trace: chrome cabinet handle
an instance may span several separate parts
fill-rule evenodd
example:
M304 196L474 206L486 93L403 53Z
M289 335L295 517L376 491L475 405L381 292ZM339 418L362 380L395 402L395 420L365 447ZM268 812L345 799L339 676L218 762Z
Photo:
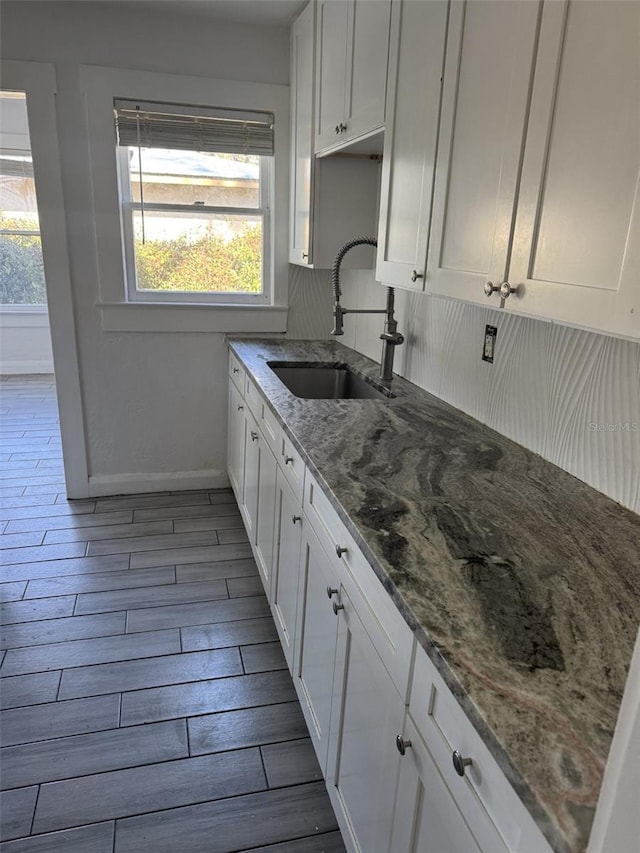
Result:
M398 734L395 739L396 747L400 755L404 756L407 748L412 748L412 741L403 739L401 735Z
M328 598L331 599L333 595L334 595L338 594L339 590L335 588L333 588L329 585L328 584L326 590Z
M238 411L242 411L244 410L244 406L242 405L238 405L237 408Z
M339 130L340 132L344 132L347 130L347 126L346 124L341 122L339 125Z
M345 547L342 547L336 544L335 548L338 558L342 558L340 557L349 550Z
M309 257L309 253L304 253L303 251L302 256L303 259L308 259Z
M292 517L292 521L294 525L298 522L302 520L302 517L298 515L293 514Z
M452 755L453 763L454 768L457 774L462 778L465 774L465 768L472 764L472 759L463 757L461 753L457 750L454 750Z
M484 286L484 292L487 297L491 297L493 293L500 290L500 285L494 285L492 281L487 281Z
M416 280L425 278L424 277L424 273L419 273L415 268L412 272L411 276L411 280L412 282L416 282Z
M290 464L294 462L294 458L290 456L285 456L284 460L285 464L286 465Z
M259 437L258 433L252 430L250 434L251 434L251 440L253 441L257 441Z
M340 133L341 129L341 125L336 125L335 128L335 132L337 136Z
M512 294L517 292L517 287L512 287L507 280L500 285L499 292L501 298L506 299Z
M337 603L339 602L333 601L333 606L332 604L334 614L337 616L340 610L344 610L344 605L340 604Z
M234 374L237 375L239 372L239 368L235 367L232 368Z

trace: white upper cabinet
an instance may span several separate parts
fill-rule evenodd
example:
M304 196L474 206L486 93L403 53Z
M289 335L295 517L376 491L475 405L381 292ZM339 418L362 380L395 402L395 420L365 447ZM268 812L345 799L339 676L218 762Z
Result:
M316 56L315 151L321 152L338 147L383 128L385 117L386 83L389 46L391 0L320 0L317 4Z
M383 160L376 278L390 285L423 290L430 222L448 7L446 0L418 3L407 0L394 0L392 7L387 113Z
M516 289L504 306L516 311L635 338L640 336L640 3L636 2L573 2L544 4L538 55L527 134L508 281Z
M612 334L640 338L640 51L639 46L640 4L614 1L597 3L580 0L524 3L483 0L451 4L426 290ZM488 300L484 286L495 288Z
M290 263L313 268L331 268L337 252L351 235L375 233L380 173L378 163L372 159L325 157L316 161L313 153L314 127L313 107L315 86L314 67L316 20L316 4L311 1L291 27L291 146L289 256ZM351 251L344 260L344 268L365 268L371 266L374 253L369 249ZM336 13L347 12L347 4L340 1L329 3L325 23L333 21ZM358 75L353 83L359 95L365 87ZM344 81L340 97L340 116L344 109ZM329 62L325 69L325 80L335 70ZM346 52L347 19L345 15L343 34ZM331 141L335 144L335 132Z
M490 304L483 289L488 280L499 285L505 280L529 89L532 76L539 3L496 0L472 0L466 3L455 0L451 3L433 209L433 224L429 249L427 288L428 292Z
M313 174L314 165L313 144L314 45L315 41L314 19L315 13L314 3L310 2L292 26L291 35L291 153L292 159L290 181L290 262L295 263L310 263Z

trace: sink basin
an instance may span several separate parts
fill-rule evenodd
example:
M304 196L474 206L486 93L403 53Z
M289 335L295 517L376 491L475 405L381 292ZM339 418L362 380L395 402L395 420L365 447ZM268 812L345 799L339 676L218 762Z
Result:
M354 372L345 364L338 364L282 362L268 362L268 365L288 389L297 397L307 399L378 399L391 398L395 396L383 386L375 385Z

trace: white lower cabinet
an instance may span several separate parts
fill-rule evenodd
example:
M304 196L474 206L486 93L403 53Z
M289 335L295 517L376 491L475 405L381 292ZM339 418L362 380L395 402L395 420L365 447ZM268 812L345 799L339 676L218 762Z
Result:
M338 514L287 435L282 430L255 385L248 380L240 393L236 374L230 372L228 472L239 503L285 655L348 853L478 853L551 853L547 842L423 648L416 646L415 638ZM454 750L468 760L461 778L452 760Z
M431 755L409 715L401 737L405 751L400 763L390 850L414 853L478 853L481 849L444 781ZM507 850L494 829L493 846L487 849L494 853Z
M358 616L358 607L366 605L351 598L342 586L335 597L338 623L326 781L328 792L338 815L347 848L362 853L385 853L391 849L389 845L394 803L395 768L397 764L395 736L401 726L405 707L368 634Z
M277 465L275 457L263 439L260 443L259 474L257 508L257 518L255 528L255 544L254 551L257 565L260 573L267 597L271 597L272 570L273 560L276 484Z
M337 620L333 610L338 589L338 577L334 565L321 546L310 524L306 522L304 531L298 592L296 644L294 682L322 771L326 773L326 768L337 630Z
M302 524L302 513L301 500L297 498L279 467L276 476L275 529L274 555L271 605L278 633L289 668L292 672L296 620Z
M234 383L230 381L228 400L228 425L227 468L229 478L239 504L242 500L242 488L244 472L244 428L245 424L244 413L244 401L242 396Z
M240 508L250 542L255 545L255 536L258 507L259 468L260 460L260 435L256 420L247 408L244 412L245 417L244 430L244 461L242 493Z

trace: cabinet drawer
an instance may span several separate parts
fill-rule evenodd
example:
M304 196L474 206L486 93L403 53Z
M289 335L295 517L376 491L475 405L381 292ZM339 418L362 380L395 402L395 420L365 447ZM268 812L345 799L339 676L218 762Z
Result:
M235 385L242 396L244 397L245 371L239 360L232 351L229 351L229 377Z
M262 393L252 379L246 374L244 393L245 400L249 409L253 415L265 441L276 457L281 453L281 428L275 416L269 408Z
M248 375L245 375L244 386L244 397L248 407L254 416L259 426L261 426L263 402L263 398L256 385Z
M477 732L454 697L422 647L416 650L414 674L412 682L409 712L434 758L443 777L484 850L488 848L481 842L486 813L500 833L509 851L535 851L539 853L551 853L551 849L527 810ZM453 764L454 749L473 762L464 768L464 777L458 775Z
M352 537L312 475L307 471L305 483L304 512L331 561L337 568L339 579L350 597L363 599L365 605L357 611L403 701L407 700L409 678L414 646L413 634Z
M301 456L293 446L289 438L283 432L280 442L280 451L277 457L281 468L287 481L291 487L298 501L302 504L305 470L305 466Z

